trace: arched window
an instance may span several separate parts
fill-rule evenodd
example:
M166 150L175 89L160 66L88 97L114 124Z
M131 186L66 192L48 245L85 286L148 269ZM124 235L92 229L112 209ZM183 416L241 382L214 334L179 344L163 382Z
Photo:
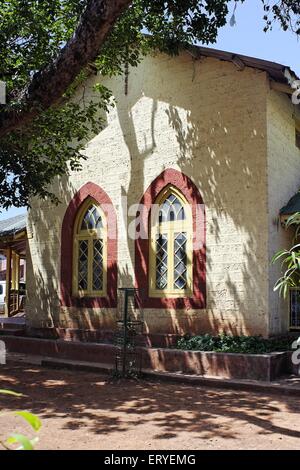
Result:
M168 185L158 196L151 211L151 223L150 263L149 290L150 296L157 297L182 297L192 295L193 275L192 263L193 251L192 241L193 235L193 229L191 209L183 195L173 185Z
M197 186L188 176L173 168L168 168L155 178L148 187L141 198L137 218L139 226L139 232L144 235L135 238L135 272L136 286L140 292L139 305L146 309L173 309L177 310L202 309L206 308L206 219L204 202ZM186 265L186 277L180 273L179 282L174 288L175 272L175 234L186 234L186 238L181 236L180 243L183 247L179 249L179 270L184 270ZM163 220L166 207L170 205L168 200L161 216L161 223L159 223L159 216L160 208L171 194L175 196L182 208L176 203L169 217L180 220ZM158 253L160 245L156 238L165 235L166 248ZM163 274L166 270L167 284L164 288ZM163 260L162 267L157 270L161 257ZM181 263L181 258L185 258L186 253L186 262ZM160 277L163 282L159 286ZM161 256L163 250L165 255Z
M99 205L92 199L88 198L80 208L76 218L74 229L73 252L73 295L81 297L99 297L106 294L107 249L107 236L106 219L104 213Z

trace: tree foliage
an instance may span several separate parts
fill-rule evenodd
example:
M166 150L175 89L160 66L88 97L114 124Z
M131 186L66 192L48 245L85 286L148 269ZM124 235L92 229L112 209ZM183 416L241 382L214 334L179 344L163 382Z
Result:
M283 249L279 251L273 256L272 261L273 264L281 262L281 274L282 274L275 284L274 289L276 291L285 298L290 288L300 287L300 244L298 244L300 232L300 213L298 212L289 217L285 223L285 228L287 229L291 228L295 230L294 243L290 249Z
M65 174L70 169L79 169L81 160L85 158L84 146L92 132L99 132L103 125L100 112L106 111L111 101L110 91L99 86L92 100L85 101L83 91L81 99L74 101L72 97L91 70L107 75L123 74L127 65L136 66L144 55L154 49L170 54L177 54L182 47L187 48L198 42L209 44L216 41L219 28L225 25L228 19L230 0L140 0L122 1L129 5L118 18L105 41L98 50L93 64L88 64L62 94L59 101L46 106L38 101L33 103L39 113L24 124L18 124L1 138L0 155L0 205L4 207L26 205L32 196L56 198L49 191L49 185L55 176ZM89 21L88 17L84 18L84 13L91 3L97 4L97 0L0 0L0 79L7 83L7 104L0 107L0 128L5 125L5 115L9 113L17 116L22 110L24 96L30 95L30 85L68 46L74 39L74 33L80 23ZM261 0L265 8L266 29L270 28L275 18L284 29L290 27L299 34L299 2ZM242 5L246 0L236 0L236 5ZM99 4L110 4L104 0L98 0ZM109 16L106 22L112 21Z
M295 0L284 0L278 1L262 0L263 2L265 14L264 18L266 22L265 31L272 29L273 22L279 22L281 27L285 31L290 30L299 36L300 32L300 5L299 1Z

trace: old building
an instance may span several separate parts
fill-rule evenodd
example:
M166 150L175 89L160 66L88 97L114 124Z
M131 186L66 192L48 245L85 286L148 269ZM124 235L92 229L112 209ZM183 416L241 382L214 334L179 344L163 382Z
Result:
M291 81L297 78L288 67L260 60L205 48L195 48L194 53L183 52L177 57L155 55L146 57L138 67L130 70L126 87L124 77L112 78L91 77L86 84L86 96L93 94L92 85L100 80L113 91L117 104L107 113L105 129L98 135L92 137L86 151L88 158L82 169L56 181L53 188L62 203L55 207L49 202L34 200L29 215L27 261L27 325L33 330L46 333L55 327L63 332L90 331L106 331L115 328L118 287L138 286L146 330L151 334L159 334L219 332L271 335L285 332L291 328L288 304L273 292L273 285L279 274L279 267L269 264L274 252L291 243L292 235L280 226L279 212L300 186L300 158L297 111L291 100ZM142 237L132 236L142 228L144 232ZM134 223L138 211L139 224Z

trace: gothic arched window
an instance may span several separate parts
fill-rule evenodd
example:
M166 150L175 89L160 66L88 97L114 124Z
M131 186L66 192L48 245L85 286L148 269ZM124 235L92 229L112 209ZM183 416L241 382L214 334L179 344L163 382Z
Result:
M105 295L106 291L107 244L107 235L105 215L98 204L89 197L80 208L76 218L74 230L73 257L73 294L82 297L96 297Z
M151 212L150 274L150 296L159 297L181 297L191 295L192 291L192 256L193 252L192 243L193 229L192 222L191 209L184 197L175 187L169 185L160 193L156 200Z

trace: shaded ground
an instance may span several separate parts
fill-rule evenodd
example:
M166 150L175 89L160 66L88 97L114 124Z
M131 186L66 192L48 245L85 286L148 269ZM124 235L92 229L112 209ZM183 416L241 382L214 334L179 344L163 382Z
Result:
M39 415L43 423L40 435L39 449L194 449L300 449L299 397L273 396L269 397L263 394L213 389L189 385L127 381L111 383L104 377L94 373L54 370L21 364L0 366L0 388L5 388L24 393L27 397L19 398L0 396L0 409L4 411L26 409ZM20 419L0 415L0 440L12 430L30 433L29 429Z

